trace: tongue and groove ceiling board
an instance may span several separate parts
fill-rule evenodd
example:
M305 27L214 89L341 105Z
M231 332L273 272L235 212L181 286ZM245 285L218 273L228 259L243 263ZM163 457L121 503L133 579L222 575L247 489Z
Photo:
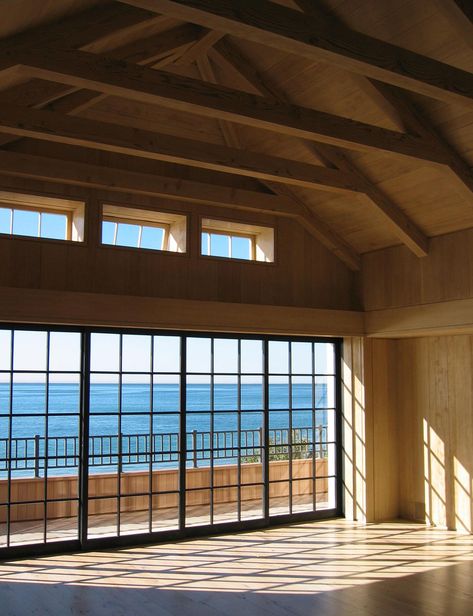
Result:
M402 243L420 257L428 252L428 238L473 226L473 104L469 87L473 82L473 47L468 37L470 17L457 0L283 0L277 2L297 24L302 10L307 23L316 18L329 34L331 45L338 35L342 51L339 58L310 52L297 45L275 46L272 37L256 37L244 27L238 30L234 12L232 25L217 31L208 28L215 16L184 21L181 14L192 14L191 8L210 9L210 1L135 0L128 2L97 2L82 0L6 0L0 9L0 50L22 69L0 72L0 145L5 152L44 157L46 162L59 158L134 169L194 182L190 188L197 191L201 181L203 193L211 185L243 188L254 203L260 193L265 204L271 194L281 213L292 207L295 218L354 270L360 254ZM178 138L172 147L186 147L183 139L201 142L207 158L205 163L152 159L138 147L123 149L102 144L100 153L93 145L68 134L60 117L70 113L85 121L76 125L78 131L109 123ZM415 78L380 70L367 51L364 65L347 60L346 41L367 45L371 40L375 37L374 50L394 49L418 62ZM329 177L349 181L350 191L322 185L295 185L286 173L310 173L311 166L326 166ZM36 125L26 134L19 118L11 135L12 106L33 106L49 113L47 127ZM262 177L252 168L242 172L248 153L255 153L254 162L284 165L277 182L277 167L271 167L271 175ZM233 155L241 162L239 171L208 166L208 157L217 155L219 146L226 161ZM259 104L255 96L265 96L270 124L250 115ZM402 89L374 81L374 76L402 85ZM222 0L223 11L239 5L235 0ZM449 84L464 84L465 93L449 91ZM177 95L167 87L168 74L170 85L180 78ZM101 63L113 73L113 80L99 70ZM323 122L328 121L330 139L325 135ZM132 80L144 95L135 96ZM87 64L90 54L96 54L95 62ZM256 26L269 29L261 19Z

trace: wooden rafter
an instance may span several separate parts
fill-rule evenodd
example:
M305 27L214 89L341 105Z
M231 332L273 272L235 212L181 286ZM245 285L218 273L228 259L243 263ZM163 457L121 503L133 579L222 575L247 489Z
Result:
M322 157L327 163L355 176L360 193L364 193L371 203L375 205L378 211L400 239L404 243L418 256L426 256L428 249L428 239L392 201L364 176L360 170L341 152L337 149L327 145L309 143L309 149L313 149L318 158ZM226 41L222 41L214 50L237 70L253 87L258 88L261 94L287 101L288 97L265 79L251 67L251 62L242 56L238 49Z
M267 0L221 0L217 3L213 0L120 0L126 3L207 27L308 58L314 61L326 61L347 70L402 87L447 102L460 102L473 106L473 74L339 25L333 25L328 29L325 23L296 11Z
M356 179L349 174L318 166L266 155L184 138L167 135L130 127L64 115L54 112L0 104L0 132L53 142L84 147L173 163L216 171L234 174L293 185L339 193L356 192ZM70 114L74 109L66 109Z
M78 90L64 85L37 79L0 93L0 103L15 104L40 108L47 106L62 113L78 113L95 104L105 97L104 93L91 90ZM154 65L161 58L161 67L173 61L174 57L170 54L180 53L199 37L200 29L190 24L184 24L165 32L138 40L108 52L109 56L119 60L132 61L143 66ZM0 136L0 145L5 145L16 140L16 136L4 134Z
M179 63L185 64L189 64L205 57L211 47L225 35L223 33L212 31L206 31L198 41L193 44L179 60Z
M12 64L20 62L29 68L36 77L63 83L69 86L82 87L146 103L156 104L209 117L236 122L310 140L324 142L358 150L381 150L435 163L445 163L445 156L429 140L298 106L277 102L218 85L207 84L200 81L143 67L82 51L44 47L34 52L27 50L11 56Z
M262 179L263 184L277 195L290 199L293 205L294 210L298 215L299 223L314 237L353 270L360 270L361 262L359 255L341 238L310 210L302 200L292 193L287 185L282 185L276 177L276 183L267 177ZM233 148L241 148L241 141L237 127L221 119L219 124L224 139L227 145ZM200 58L197 63L202 78L211 83L217 84L218 82L215 72L208 58Z
M279 196L257 191L224 186L197 181L164 177L149 173L132 172L124 168L115 168L94 164L80 163L76 161L12 152L0 150L0 175L40 179L63 184L69 184L114 191L127 192L134 194L153 195L229 208L253 211L297 219L297 215L290 200Z
M406 91L391 85L371 79L361 78L360 84L369 86L369 90L363 88L368 95L373 98L373 94L387 103L398 113L407 129L434 142L439 151L443 152L447 165L466 189L466 197L470 202L473 195L473 173L470 166L439 132L423 111L419 110L409 98ZM319 0L294 0L301 9L320 21L324 21L329 26L337 23L337 19L327 11L323 3ZM473 19L473 9L466 7L468 3L452 0L437 0L438 4L451 8L454 13L453 5L460 11L459 5L463 5L464 10L463 17L468 20L468 12ZM357 173L355 168L347 166L346 161L341 168ZM376 196L379 191L375 188L371 195L378 200L381 195ZM471 21L472 31L471 41L473 46L473 25Z

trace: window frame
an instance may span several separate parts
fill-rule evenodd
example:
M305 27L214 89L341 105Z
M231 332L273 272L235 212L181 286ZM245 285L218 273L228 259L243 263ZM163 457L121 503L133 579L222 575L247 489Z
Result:
M141 206L131 206L108 201L104 201L101 205L101 209L99 217L100 231L100 246L104 248L140 250L155 254L188 255L189 215L186 213L146 209ZM139 240L137 246L124 245L116 243L116 236L113 243L103 242L103 222L111 222L117 225L115 234L118 234L118 224L124 224L133 225L139 227ZM148 248L140 246L143 227L158 228L164 230L161 248ZM175 248L169 247L173 240Z
M199 252L201 258L222 259L226 261L253 263L268 265L273 265L276 263L275 254L275 244L276 228L268 224L254 224L249 221L244 221L232 219L218 218L210 218L206 216L201 216L199 228L200 230L200 245ZM204 254L203 250L204 244L203 234L214 235L220 235L229 238L229 256L214 255L210 254L210 245L208 245L208 254ZM251 253L250 258L238 257L232 256L231 237L238 237L250 239L251 245ZM259 253L263 258L257 258Z
M65 199L58 197L51 197L29 193L21 193L0 191L0 209L10 211L9 232L0 232L0 237L19 239L61 242L71 242L84 244L85 216L85 201ZM46 237L41 236L41 221L43 214L48 214L66 216L66 232L64 238ZM16 211L28 211L39 215L37 232L36 236L13 232L14 219Z
M170 230L170 224L163 223L134 220L130 218L124 218L107 215L102 215L102 222L109 222L116 225L114 235L113 243L104 243L102 240L102 245L127 248L136 248L141 250L164 251L172 252L165 247L168 245ZM139 227L138 246L126 246L121 244L117 244L118 229L120 224L125 224ZM141 246L143 227L157 228L163 230L163 237L160 248L149 248Z

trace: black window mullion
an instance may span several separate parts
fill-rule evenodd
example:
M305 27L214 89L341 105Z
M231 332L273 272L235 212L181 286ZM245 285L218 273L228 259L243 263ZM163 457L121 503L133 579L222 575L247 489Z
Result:
M180 339L180 405L179 428L179 530L183 532L186 526L186 480L187 458L187 380L186 372L187 365L187 336L182 335Z
M291 370L292 370L292 342L288 342L288 385L289 389L288 430L288 455L289 493L289 513L293 514L293 440L293 426L292 409L293 405L292 386L293 386Z
M44 453L44 472L43 476L44 486L44 504L43 537L43 542L46 543L47 539L47 512L48 490L48 477L49 445L48 441L49 435L49 384L50 380L49 376L50 356L50 331L47 332L46 361L46 372L45 379L46 377L45 390L45 420Z
M83 332L81 336L82 348L80 406L81 417L80 426L80 447L79 470L79 538L82 548L87 543L88 529L88 509L89 453L89 438L90 428L89 424L90 406L90 352L91 332Z
M241 522L241 481L242 477L241 460L241 450L242 446L241 439L241 401L242 397L241 392L241 340L239 337L238 342L238 363L237 368L238 372L237 377L237 440L238 446L237 469L237 511L238 521Z
M122 371L123 367L123 334L119 334L119 366L118 383L119 387L118 406L118 418L117 453L117 535L121 536L121 486L122 464L122 408L123 386L123 375Z
M14 354L15 348L14 341L15 331L11 329L10 348L10 364L11 368L10 387L9 413L8 430L8 437L7 470L8 468L7 477L7 530L7 547L10 547L11 539L11 501L12 487L11 483L12 461L12 450L13 428L13 385L14 375L13 371L14 365Z
M311 379L312 383L312 394L311 398L312 402L312 411L311 415L312 421L312 464L313 466L312 475L313 510L315 511L317 507L316 498L316 482L317 470L316 447L317 440L316 439L316 396L315 389L316 385L315 368L315 347L313 342L311 346L312 375Z
M268 338L263 339L263 437L262 450L261 454L263 459L263 510L265 523L269 523L270 502L269 501L269 457L270 453L269 448L269 379L268 375L269 369L269 347Z
M215 381L214 373L215 369L214 361L215 359L215 351L214 338L210 338L211 344L211 363L210 386L210 444L209 442L210 450L210 524L213 525L214 521L214 445L214 421L215 399L214 393Z
M153 457L154 443L153 426L154 398L154 377L153 373L154 365L154 338L151 336L150 361L150 405L149 428L149 466L148 470L149 474L149 517L148 522L149 532L151 533L153 529Z

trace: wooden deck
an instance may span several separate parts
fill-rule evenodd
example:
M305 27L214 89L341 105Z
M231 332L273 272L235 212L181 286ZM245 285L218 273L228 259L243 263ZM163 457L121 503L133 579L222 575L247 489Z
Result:
M3 616L49 615L56 614L119 616L216 616L220 615L297 616L316 614L335 616L419 616L466 616L473 613L473 537L414 524L392 523L365 526L343 521L307 523L258 531L142 547L73 554L5 562L0 565L0 599Z
M44 541L44 522L39 520L12 522L12 545L30 544ZM77 517L68 517L48 520L46 532L48 541L68 540L77 538ZM120 513L120 534L136 534L149 532L149 511L130 511ZM113 514L89 515L89 538L117 535L117 514ZM153 510L152 522L153 532L176 529L178 525L178 508ZM210 512L209 505L187 506L186 513L187 526L210 525ZM220 523L237 521L237 503L215 503L214 508L214 523ZM243 520L247 520L262 517L262 505L261 500L242 501L241 508L241 515ZM270 505L271 515L283 515L289 513L287 497L271 498ZM311 510L312 504L312 495L293 497L293 513ZM0 523L0 548L5 544L5 534L6 524ZM322 509L327 507L327 503L317 502L317 508Z

